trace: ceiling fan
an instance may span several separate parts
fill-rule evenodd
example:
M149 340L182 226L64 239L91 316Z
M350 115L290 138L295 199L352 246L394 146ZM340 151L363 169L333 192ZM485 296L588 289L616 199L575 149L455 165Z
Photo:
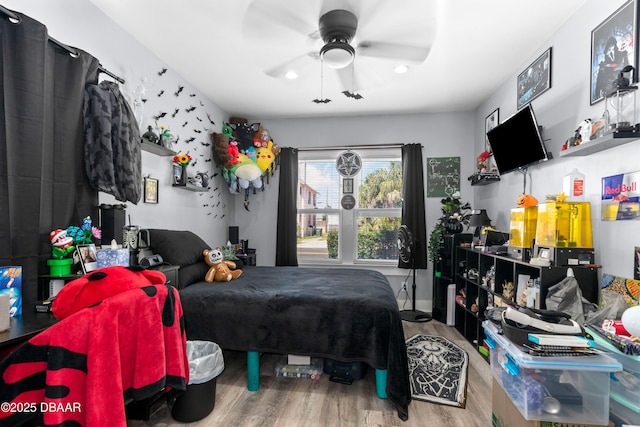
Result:
M287 72L295 71L300 79L312 78L317 81L319 71L323 74L322 65L327 66L327 87L336 88L350 98L359 99L363 97L354 96L356 91L375 87L386 83L394 77L393 68L399 65L414 66L421 64L428 56L435 34L435 12L425 13L421 9L434 1L410 2L413 6L409 8L399 7L399 3L386 0L369 1L355 0L319 0L291 3L274 0L254 0L248 7L243 24L243 33L260 68L269 76L283 80Z
M424 322L429 321L433 318L430 314L417 310L416 309L416 270L414 261L415 253L415 247L416 243L413 234L407 225L401 225L397 233L397 245L399 253L400 262L406 267L402 268L411 268L413 271L412 294L412 310L401 310L400 315L403 320L414 322Z

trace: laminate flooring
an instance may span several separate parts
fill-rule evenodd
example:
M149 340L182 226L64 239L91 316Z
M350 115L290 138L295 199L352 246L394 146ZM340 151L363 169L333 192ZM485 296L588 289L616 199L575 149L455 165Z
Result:
M405 337L422 334L443 336L466 350L469 355L469 361L466 408L459 408L413 400L409 406L409 418L405 423L398 418L396 410L388 400L378 398L375 393L375 371L369 368L364 378L349 386L329 381L328 375L322 375L320 380L284 378L275 376L275 366L284 355L263 354L261 358L260 389L256 392L247 391L246 368L246 352L224 352L225 369L216 379L215 407L207 417L192 423L181 423L173 420L166 405L161 405L150 417L148 421L128 420L128 427L154 426L159 427L203 427L222 426L259 427L372 426L385 426L484 427L491 426L491 374L489 365L476 350L454 327L433 320L425 323L403 322Z

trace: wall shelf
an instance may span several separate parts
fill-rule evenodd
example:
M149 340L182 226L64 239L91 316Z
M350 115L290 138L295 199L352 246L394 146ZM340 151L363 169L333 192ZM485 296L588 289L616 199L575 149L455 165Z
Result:
M612 133L580 145L574 147L570 147L563 151L560 151L560 157L565 157L584 156L599 152L604 150L626 144L630 142L639 140L639 137L627 137L615 136L620 134Z
M500 181L500 177L498 173L486 173L479 172L468 177L469 182L470 180L472 186L483 185L487 185L496 182Z
M187 183L186 185L172 184L173 187L182 189L195 192L209 192L209 188L205 187L199 187L192 184Z
M167 148L157 144L146 141L143 139L141 139L141 149L159 156L167 157L168 156L175 156L177 153Z

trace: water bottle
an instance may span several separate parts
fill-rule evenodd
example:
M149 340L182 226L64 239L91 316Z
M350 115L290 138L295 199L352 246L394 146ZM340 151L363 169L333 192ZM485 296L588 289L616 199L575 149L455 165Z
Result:
M579 202L585 200L585 175L581 173L575 168L564 176L563 183L563 193L567 196L566 201L569 202Z

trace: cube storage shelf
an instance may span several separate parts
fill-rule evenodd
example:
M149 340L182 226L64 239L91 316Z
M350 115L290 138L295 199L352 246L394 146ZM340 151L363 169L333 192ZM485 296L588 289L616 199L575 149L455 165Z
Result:
M565 278L569 267L559 266L546 267L533 265L516 259L483 252L479 250L457 246L455 250L455 272L456 294L459 295L462 289L467 298L455 304L455 327L463 336L477 348L483 345L484 335L482 323L485 319L484 313L490 301L500 298L509 304L515 304L515 300L506 298L503 293L503 285L507 282L512 282L517 290L517 282L519 275L527 275L531 279L539 279L540 285L539 308L545 309L545 301L549 288ZM571 266L584 298L594 303L598 303L599 295L599 287L596 269L580 266ZM489 286L483 286L482 279L493 266L495 270L495 285L493 289ZM477 275L468 273L473 270L477 271Z
M462 243L471 243L473 235L466 232L452 235L444 235L440 245L440 253L433 265L434 276L433 277L433 291L432 299L433 303L432 314L433 319L444 323L447 315L447 289L450 284L455 282L455 276L456 272L455 263L455 253L456 249Z

